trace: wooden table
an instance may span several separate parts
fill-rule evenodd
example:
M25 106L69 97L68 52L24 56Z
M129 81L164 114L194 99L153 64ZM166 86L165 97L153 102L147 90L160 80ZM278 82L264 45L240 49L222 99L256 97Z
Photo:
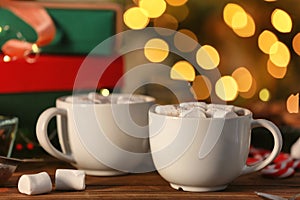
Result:
M52 193L32 196L25 195L18 192L17 185L18 180L21 175L45 171L49 173L54 184L54 174L56 169L61 168L73 168L69 164L55 160L52 160L44 163L27 163L20 166L10 179L4 186L0 186L0 199L78 199L205 199L220 199L218 200L227 199L234 200L236 199L245 200L249 199L253 200L262 198L256 196L254 191L267 192L285 197L290 197L300 191L300 172L297 173L292 177L284 179L270 179L262 177L260 173L256 173L240 177L230 184L226 190L217 192L194 193L190 192L178 191L171 188L168 183L164 180L155 172L140 174L131 174L122 176L108 177L104 177L86 176L86 189L83 191L57 191L53 190Z

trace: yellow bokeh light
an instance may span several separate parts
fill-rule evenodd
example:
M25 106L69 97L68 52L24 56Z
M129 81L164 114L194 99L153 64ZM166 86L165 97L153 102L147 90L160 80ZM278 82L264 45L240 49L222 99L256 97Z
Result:
M283 33L287 33L291 32L292 26L292 20L290 16L286 11L279 9L275 9L272 13L271 18L271 22L275 29Z
M223 12L223 18L225 22L228 26L232 28L232 25L233 19L237 12L238 13L245 13L244 9L240 6L238 4L230 3L229 3L224 7Z
M183 52L189 52L193 51L196 47L198 43L198 40L196 35L191 31L187 29L180 29L174 36L174 44L177 49ZM189 38L187 39L186 37L188 36Z
M252 98L255 94L257 89L257 85L256 81L254 77L252 77L252 81L251 88L246 92L239 92L239 96L244 97L242 98L248 99Z
M179 22L181 22L185 20L189 14L189 9L187 5L185 4L181 6L168 6L166 10L166 14L167 13L175 17L178 21Z
M274 2L278 0L265 0L263 1L270 2Z
M270 92L267 88L262 88L264 89L260 90L259 95L260 100L265 102L269 101L271 97Z
M171 69L170 75L171 79L177 80L194 81L195 77L195 70L194 68L189 62L185 61L177 61L179 62L175 63Z
M245 11L241 12L243 11L239 11L235 13L232 18L232 23L231 25L233 29L239 29L244 28L247 24L248 22L247 17L247 13Z
M287 67L279 67L275 65L269 60L268 59L267 66L267 70L270 75L275 78L280 79L284 78L284 75L285 77L287 71Z
M252 76L248 69L244 67L238 67L232 74L232 76L236 81L238 85L238 91L241 92L246 92L250 90L252 83Z
M163 0L140 0L139 4L140 8L144 9L146 12L148 17L151 18L156 18L160 16L165 12L166 8L166 2Z
M165 60L169 53L169 47L167 43L163 40L158 38L152 38L154 39L150 39L145 45L144 50L144 54L147 59L152 62L161 62L164 60Z
M295 52L299 55L300 55L300 33L297 33L294 37L292 43L293 48Z
M181 6L185 4L188 0L166 0L167 3L172 6Z
M132 29L137 30L145 28L148 24L150 20L149 19L146 14L146 12L142 9L138 7L133 7L127 10L126 10L123 16L124 24L125 22L126 26Z
M288 98L286 103L287 109L288 112L291 113L299 113L299 93L298 93L295 95L291 94Z
M203 68L203 69L210 70L215 68L219 65L220 59L220 57L218 51L213 47L209 45L205 45L201 47L200 47L196 54L196 60L199 66Z
M158 18L155 18L153 22L154 27L158 27L163 29L155 29L159 34L164 35L169 35L173 34L176 29L177 31L178 26L178 22L176 18L171 15L167 14L164 14Z
M10 56L6 55L3 57L3 62L10 62L12 60Z
M289 48L283 43L279 41L273 44L270 49L270 56L269 56L272 63L279 67L287 67L290 61L291 56L290 53Z
M230 76L223 76L217 81L215 87L215 91L218 97L223 100L226 101L234 101L238 94L238 85L234 78Z
M258 45L261 51L265 53L265 54L269 54L270 52L271 46L277 42L278 40L277 36L272 32L268 30L265 30L259 35L258 40Z
M104 88L100 90L100 94L103 96L109 96L110 95L110 91L108 89Z
M210 80L205 76L203 75L197 75L194 80L192 84L192 86L191 90L194 95L194 97L198 100L204 100L208 98L210 96L212 87Z
M247 15L247 23L244 27L240 28L233 28L233 30L238 36L243 37L251 37L255 34L256 26L254 21L252 17L248 13Z

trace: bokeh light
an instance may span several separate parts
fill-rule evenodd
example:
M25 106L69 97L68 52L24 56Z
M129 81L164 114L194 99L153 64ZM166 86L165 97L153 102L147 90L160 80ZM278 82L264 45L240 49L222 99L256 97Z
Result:
M298 93L295 95L291 94L288 98L286 103L287 111L290 113L299 113L299 93Z
M288 65L290 61L290 57L291 57L289 49L285 44L279 41L273 44L270 49L270 58L271 62L273 62L276 66L280 67L284 67L288 66Z
M202 75L197 75L194 80L192 84L191 90L194 95L194 97L198 100L204 100L208 98L209 98L212 89L212 85L210 81L206 76Z
M145 45L144 50L144 54L147 59L152 62L161 62L166 59L169 53L169 47L167 43L163 40L158 38L152 38L154 39L150 39Z
M215 87L215 91L218 97L223 100L226 101L234 101L238 94L238 85L234 78L230 76L223 76L216 82Z
M140 0L139 5L139 7L145 10L149 18L156 18L160 16L165 12L166 8L166 2L163 0Z
M103 96L109 96L110 95L110 91L108 89L104 88L100 90L100 94Z
M243 37L251 37L255 34L256 26L254 21L251 15L247 14L247 23L244 27L240 28L233 28L233 30L238 36Z
M190 52L194 50L197 46L198 44L198 40L196 35L191 31L187 29L182 29L175 33L174 38L174 44L177 49L183 52ZM190 37L192 39L187 39L186 36Z
M136 30L145 28L148 24L150 20L149 19L147 16L146 12L142 9L138 7L132 7L125 11L124 15L123 16L124 23L127 24L125 25L131 29L132 29Z
M185 4L188 0L166 0L167 3L172 6L180 6Z
M246 92L239 92L239 96L244 97L242 98L248 99L252 98L256 93L257 89L257 85L256 81L254 77L252 77L252 81L251 88Z
M235 12L233 16L232 15L232 20L231 25L232 29L241 29L245 27L246 27L246 26L248 22L247 17L247 13L243 10L241 11Z
M275 9L272 13L271 18L271 22L275 29L283 33L287 33L291 32L292 26L292 20L290 16L286 11L279 9Z
M179 61L173 65L171 69L170 75L171 79L176 80L180 80L191 81L189 82L194 81L195 77L195 70L194 68L189 62L185 61Z
M216 68L218 66L220 61L220 57L218 51L213 47L209 45L205 45L200 47L196 54L196 60L198 64L198 65L204 69L209 70Z
M265 54L269 54L270 52L270 50L273 44L275 44L278 40L277 36L272 32L268 30L265 30L259 35L258 40L258 45L261 51L265 53Z
M157 32L162 35L169 35L173 34L176 29L177 31L178 26L178 22L176 18L171 15L168 14L164 14L159 17L154 19L153 22L154 27L159 27L159 29L156 29Z
M6 55L3 57L3 62L10 62L12 60L10 56Z
M252 83L252 76L248 69L244 67L238 67L232 74L232 76L236 81L238 85L238 91L241 92L248 92L250 90Z
M300 33L297 33L294 37L292 43L293 48L295 52L299 55L300 55Z
M232 28L232 23L233 19L237 12L238 13L245 13L244 9L240 6L237 4L232 3L228 3L228 5L227 3L223 10L223 18L226 24L231 28Z
M267 63L267 70L269 74L273 77L277 79L281 79L285 77L283 76L285 76L287 71L287 67L279 67L274 64L270 61L270 58Z
M270 100L271 96L270 91L266 88L264 88L260 90L259 95L259 99L262 101L266 102Z

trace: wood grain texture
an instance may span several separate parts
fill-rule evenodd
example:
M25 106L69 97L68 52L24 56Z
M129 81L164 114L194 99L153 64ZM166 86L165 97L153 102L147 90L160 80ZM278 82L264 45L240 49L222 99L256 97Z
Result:
M55 170L59 168L73 168L73 167L65 163L55 160L51 160L44 163L26 164L19 166L17 170L5 185L0 186L0 199L57 199L128 199L195 199L220 200L224 199L237 200L249 200L262 199L254 194L255 191L266 192L283 196L284 197L290 197L300 191L300 173L297 173L292 177L284 179L270 179L262 177L260 173L256 173L240 177L233 182L223 191L198 193L179 191L172 189L167 182L160 177L156 172L145 173L141 174L130 174L121 176L109 177L86 176L86 189L83 191L58 191L54 190L50 193L46 194L31 196L25 195L18 192L17 185L19 177L23 174L30 174L45 171L50 174L54 187L54 178Z

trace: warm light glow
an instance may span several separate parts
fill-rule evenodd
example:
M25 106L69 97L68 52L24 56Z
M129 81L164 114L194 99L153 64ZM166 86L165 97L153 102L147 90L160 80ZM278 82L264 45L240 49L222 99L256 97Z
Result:
M299 113L299 93L298 93L295 95L291 94L287 100L286 104L287 108L287 111L290 113Z
M6 55L3 57L3 62L10 62L12 60L10 56Z
M270 52L271 46L277 42L278 40L277 36L272 32L268 30L263 31L259 36L258 39L258 45L261 51L262 51L266 54L269 54Z
M189 9L187 5L185 4L181 6L168 6L166 12L167 13L173 16L177 19L178 22L181 22L185 20L189 14Z
M277 0L265 0L263 1L270 2L275 2Z
M272 14L271 17L271 22L275 29L283 33L287 33L291 32L292 26L292 20L290 16L286 11L279 9L275 9Z
M199 66L203 68L203 69L210 70L215 68L219 65L220 59L219 54L215 48L209 45L205 45L201 47L200 47L196 54L196 60Z
M167 14L164 14L158 18L155 18L153 22L154 27L164 28L162 29L155 29L159 34L164 35L169 35L173 34L176 29L177 31L178 26L178 22L176 18L171 15Z
M0 33L1 33L3 29L0 25Z
M271 46L270 51L270 58L271 62L273 62L276 66L281 67L287 67L290 61L290 56L291 58L290 52L287 46L283 43L278 41Z
M189 62L185 61L178 61L178 62L174 64L172 68L170 73L171 79L177 80L194 81L195 77L195 70L194 68Z
M142 9L138 7L133 7L127 10L126 10L123 16L124 24L125 22L126 26L132 29L136 30L145 28L148 24L149 23L149 19L146 14L146 12Z
M191 90L194 95L194 97L198 100L203 100L207 99L210 95L212 87L210 80L205 76L203 75L197 75L194 80L192 84L192 86Z
M109 90L104 88L105 89L101 89L100 92L100 93L102 96L106 96L105 97L110 95L110 91Z
M239 92L239 96L244 97L242 98L248 99L252 98L255 94L257 89L257 85L256 81L254 77L252 77L252 81L251 88L246 92Z
M285 77L287 71L287 67L279 67L275 65L269 60L268 59L267 66L267 70L270 75L275 78L280 79L284 78L284 75Z
M247 17L247 13L244 11L239 11L235 13L234 14L232 18L232 23L231 25L233 29L241 29L245 27L246 27L246 26L248 22Z
M215 87L215 91L218 97L221 99L225 101L232 101L237 97L238 93L238 85L233 77L229 76L223 76L217 81Z
M156 18L160 16L165 12L166 8L166 2L163 0L141 0L139 4L140 8L144 9L146 12L148 17L151 18Z
M177 49L183 52L189 52L193 51L196 47L198 43L198 40L196 35L191 31L187 29L180 29L174 36L174 44ZM189 39L186 38L187 36L191 38Z
M300 33L297 33L294 37L292 43L293 48L296 53L300 56Z
M255 23L252 17L248 13L247 15L247 22L246 26L245 26L241 28L234 28L233 30L238 36L243 37L251 37L255 34L255 30L256 28Z
M247 69L244 67L238 67L232 74L232 76L236 81L238 85L238 91L241 92L246 92L250 90L252 83L252 76L248 69Z
M264 88L265 89L260 90L259 95L260 100L264 101L265 102L269 101L270 99L270 93L268 89Z
M161 62L164 60L165 60L169 53L169 47L167 43L163 40L158 38L153 38L155 39L150 39L145 45L144 49L144 53L147 59L152 62Z
M39 53L40 51L40 49L37 44L33 44L32 47L32 52L35 53Z
M237 4L231 3L229 3L224 7L223 12L223 18L226 24L231 28L232 28L232 24L234 16L238 13L245 13L244 9L240 6Z
M172 6L180 6L185 4L188 0L166 0L167 3Z

